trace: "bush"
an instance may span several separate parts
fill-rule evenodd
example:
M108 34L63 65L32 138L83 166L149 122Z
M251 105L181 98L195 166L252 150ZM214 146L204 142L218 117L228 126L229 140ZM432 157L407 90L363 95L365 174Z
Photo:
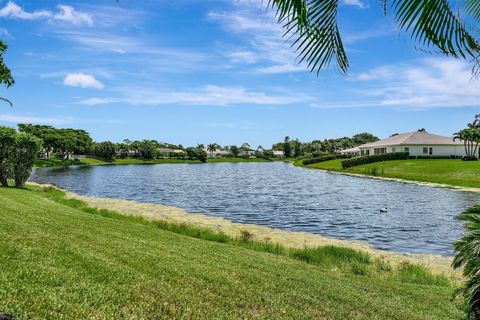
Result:
M368 156L358 157L342 161L342 168L345 169L356 166L372 163L385 161L400 160L405 160L409 159L409 152L399 152L397 153L390 153L378 155L374 155Z
M38 155L42 148L42 140L30 134L24 133L16 134L12 150L9 155L12 166L12 172L15 183L15 187L22 187L30 176L33 165L37 159Z
M346 154L340 154L336 155L330 155L324 156L308 159L303 160L303 165L308 165L316 163L323 162L336 159L348 159L353 157L352 155Z
M478 161L478 158L476 157L463 157L462 160L465 161Z
M11 160L9 155L11 151L14 144L16 132L14 129L6 127L1 126L0 129L0 183L4 186L8 186L8 179L12 173L12 165Z
M94 147L94 155L99 158L106 161L110 161L113 160L116 154L116 148L114 143L110 142L106 141L108 142L103 142L95 144Z

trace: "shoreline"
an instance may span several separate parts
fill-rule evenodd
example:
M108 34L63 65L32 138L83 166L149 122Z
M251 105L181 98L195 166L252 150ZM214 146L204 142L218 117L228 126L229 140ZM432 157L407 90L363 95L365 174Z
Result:
M251 224L236 223L221 217L214 217L197 213L191 213L181 208L152 203L143 203L132 200L83 196L64 190L67 199L75 199L83 201L90 207L94 208L111 210L124 215L139 216L151 220L160 220L180 224L184 223L221 232L233 237L238 237L243 229L253 233L253 239L260 241L269 241L290 248L296 248L326 246L330 245L349 248L366 252L379 259L385 259L396 265L406 263L419 264L424 266L436 274L443 274L454 279L461 279L461 273L451 269L452 257L435 254L405 254L397 252L375 249L365 241L346 240L305 232L298 232ZM39 185L44 187L49 185Z
M397 182L410 184L414 184L422 186L427 186L431 187L440 188L450 189L454 191L471 192L480 193L480 188L470 187L454 186L456 185L445 184L430 182L426 182L415 180L410 180L398 178L386 177L375 176L364 174L344 172L333 170L323 169L319 168L315 168L302 165L296 165L292 163L292 165L301 168L313 170L318 170L330 173L335 174L350 176L361 178L372 179Z

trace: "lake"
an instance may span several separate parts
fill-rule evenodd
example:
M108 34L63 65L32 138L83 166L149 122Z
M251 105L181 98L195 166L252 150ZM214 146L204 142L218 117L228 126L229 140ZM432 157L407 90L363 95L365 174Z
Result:
M452 243L462 235L462 225L453 218L468 207L480 202L480 193L454 191L450 189L348 176L296 167L286 163L274 162L270 163L229 163L89 166L35 169L30 180L40 183L51 183L78 194L100 197L125 199L180 207L190 212L223 217L235 222L254 224L303 232L308 232L342 239L366 241L375 248L405 253L432 253L446 255L452 255ZM380 213L379 208L388 207L388 213Z

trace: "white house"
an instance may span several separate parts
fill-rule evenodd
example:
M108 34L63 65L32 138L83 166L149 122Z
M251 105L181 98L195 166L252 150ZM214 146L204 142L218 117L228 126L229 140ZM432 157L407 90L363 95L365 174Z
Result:
M361 151L359 147L353 147L355 148L345 149L340 151L340 154L349 154L353 155L358 156L361 154Z
M220 149L216 148L215 151L210 151L206 148L202 149L207 153L207 157L210 158L220 158L229 156L232 153L228 150Z
M361 156L400 152L409 152L411 156L447 156L464 157L466 154L464 147L463 141L459 140L454 141L452 137L447 137L419 131L412 132L395 135L383 140L358 146Z
M275 150L273 151L272 152L275 157L284 157L284 151L279 150Z

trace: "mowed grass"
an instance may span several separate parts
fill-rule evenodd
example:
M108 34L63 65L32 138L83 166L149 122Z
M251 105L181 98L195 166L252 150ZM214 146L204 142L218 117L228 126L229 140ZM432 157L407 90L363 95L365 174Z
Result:
M341 164L341 159L328 161L314 164L305 167L335 171L351 173L380 176L381 177L396 178L424 182L446 184L454 186L480 188L480 161L464 161L456 159L420 159L388 161L363 165L343 170Z
M457 319L462 314L451 299L453 288L445 285L424 285L349 273L322 267L280 255L261 252L230 244L198 239L164 230L153 224L127 217L120 219L108 215L94 214L59 203L34 191L2 188L0 192L0 258L2 262L0 277L0 311L15 314L21 319L114 319L118 318L135 319L232 319L247 318L272 319ZM366 264L370 260L367 256L336 251L342 261L355 260L360 264ZM332 253L319 252L317 255L332 259Z
M88 157L77 160L64 160L52 158L53 159L40 159L35 162L35 167L48 167L59 166L82 165L117 165L140 164L181 164L202 163L197 160L167 159L154 159L150 160L135 158L120 158L109 161L105 161ZM207 161L213 163L224 162L266 162L273 161L260 158L212 158Z

